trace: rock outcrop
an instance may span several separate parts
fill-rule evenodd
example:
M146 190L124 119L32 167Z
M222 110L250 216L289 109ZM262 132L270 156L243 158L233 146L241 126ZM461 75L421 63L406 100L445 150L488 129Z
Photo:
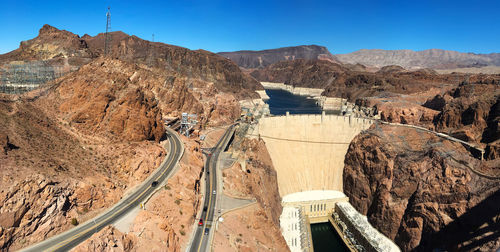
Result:
M479 144L486 144L491 143L500 139L500 75L497 80L485 81L487 85L480 82L472 83L465 83L447 93L443 96L437 96L427 101L424 105L425 106L437 109L441 111L433 120L437 130L448 133L462 140Z
M4 63L15 60L17 61L44 60L49 60L57 58L63 59L64 58L78 58L82 60L82 62L87 62L93 57L92 53L88 48L86 41L82 39L77 35L65 30L61 30L46 24L40 29L37 37L30 40L21 42L19 48L6 54L0 55L0 63Z
M115 138L131 141L154 140L158 142L162 139L165 133L161 112L154 94L129 78L133 74L126 71L133 67L118 61L100 59L84 66L76 72L60 79L54 93L49 94L48 98L53 104L57 104L62 117L66 119L75 127L89 134L111 135Z
M117 201L126 189L144 180L160 163L165 155L165 150L153 142L141 141L130 144L119 141L109 141L107 137L94 137L69 126L69 121L58 116L57 109L47 105L48 97L44 96L34 101L27 97L12 99L5 97L0 98L0 136L8 136L8 152L0 151L0 173L2 180L0 184L0 250L16 250L52 236L71 227L73 218L79 222L83 222Z
M312 60L316 59L339 63L337 59L330 53L326 47L314 45L301 45L303 46L285 47L281 48L257 51L246 51L224 52L219 52L218 54L226 58L230 59L241 67L253 69L254 68L264 68L279 61L301 59Z
M394 241L405 251L429 251L433 249L479 251L491 251L500 247L500 239L497 233L499 222L498 200L500 200L500 185L497 180L480 175L475 171L492 176L500 177L500 171L472 157L464 147L458 143L443 140L432 134L419 131L411 128L382 125L374 125L371 129L357 136L350 145L346 156L343 179L344 183L344 191L351 203L358 211L367 216L371 224Z
M118 252L118 251L122 252L137 251L133 246L137 243L137 239L134 235L124 234L115 228L110 226L104 228L99 232L91 236L90 238L71 251L76 252L83 252L87 251L104 252L112 252L110 251Z
M332 84L337 77L350 70L339 64L321 60L314 60L296 59L298 60L281 61L271 65L263 69L256 70L250 73L251 76L260 81L284 83L289 85L312 88L324 88Z

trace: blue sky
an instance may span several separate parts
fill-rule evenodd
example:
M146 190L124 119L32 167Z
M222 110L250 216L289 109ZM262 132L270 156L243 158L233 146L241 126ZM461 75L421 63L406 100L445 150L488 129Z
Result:
M46 1L0 0L0 53L5 53L18 47L20 41L34 38L43 24L49 24L61 29L68 30L81 36L87 33L93 36L105 30L105 15L107 6L111 7L113 30L118 30L150 40L154 32L156 41L177 45L193 49L203 49L215 52L241 50L257 50L306 44L315 44L327 46L332 53L346 53L361 49L404 49L421 50L435 48L480 53L500 52L500 1L440 1L407 1L403 0L371 1L350 0L336 1L270 1L254 1L220 0L200 1L188 0L166 1L105 1L101 0L73 1Z

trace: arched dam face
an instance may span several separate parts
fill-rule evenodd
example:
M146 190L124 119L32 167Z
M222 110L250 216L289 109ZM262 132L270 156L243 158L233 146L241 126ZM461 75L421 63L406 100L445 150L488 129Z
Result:
M368 129L374 121L367 119L325 114L321 115L293 115L261 118L259 122L259 135L265 142L277 173L279 191L281 197L298 192L317 190L328 190L343 191L342 178L345 157L349 144L353 138L363 130Z

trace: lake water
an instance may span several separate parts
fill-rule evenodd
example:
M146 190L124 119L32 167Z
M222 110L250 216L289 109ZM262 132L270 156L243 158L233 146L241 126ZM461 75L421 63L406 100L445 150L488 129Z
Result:
M316 100L305 96L295 95L287 91L279 89L267 89L265 90L270 99L265 102L269 105L271 115L285 115L288 110L292 114L321 114L322 110L320 106L316 104Z

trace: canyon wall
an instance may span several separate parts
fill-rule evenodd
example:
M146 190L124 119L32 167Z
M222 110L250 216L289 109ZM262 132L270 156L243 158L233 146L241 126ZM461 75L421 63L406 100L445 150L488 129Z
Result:
M346 156L343 181L344 191L352 205L362 214L367 216L370 223L385 235L393 240L404 251L431 251L435 249L453 251L495 251L500 245L498 234L498 220L499 216L498 205L500 185L498 181L500 175L497 164L473 158L465 147L458 143L444 140L433 134L411 128L385 125L376 125L353 139Z

